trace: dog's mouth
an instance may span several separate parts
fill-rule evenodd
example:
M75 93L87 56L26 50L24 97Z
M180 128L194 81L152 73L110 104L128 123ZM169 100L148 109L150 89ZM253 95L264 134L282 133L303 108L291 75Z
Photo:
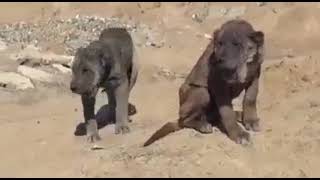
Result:
M96 87L92 87L94 88L91 88L87 90L82 91L78 90L72 90L72 93L80 95L89 96L94 96L98 90L98 88Z
M222 77L222 78L226 83L231 85L238 84L242 84L246 82L246 78L243 78L239 77L239 76L236 72L232 74L224 74Z
M225 79L225 81L229 84L237 84L239 82L233 79Z
M235 79L225 79L225 82L228 84L232 85L241 84L245 83L246 82Z
M73 90L72 88L71 92L75 94L82 94L77 90Z
M89 90L84 92L84 95L89 96L95 96L97 94L98 88L99 87L94 87Z

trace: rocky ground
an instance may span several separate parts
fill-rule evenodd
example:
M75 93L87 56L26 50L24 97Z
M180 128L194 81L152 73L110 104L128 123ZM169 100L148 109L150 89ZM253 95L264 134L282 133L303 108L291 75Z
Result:
M0 133L4 140L0 142L1 151L0 176L5 177L319 177L317 166L320 161L319 155L320 143L320 80L319 76L320 68L318 48L320 41L318 30L320 26L319 15L319 3L261 3L2 3L0 7L0 16L4 17L0 22ZM259 97L259 114L262 120L263 132L252 135L254 145L247 147L236 145L217 129L211 135L204 135L188 129L170 135L145 149L140 145L157 129L167 121L176 119L178 108L178 88L210 40L213 30L229 19L242 18L251 22L256 29L263 30L266 35L266 55ZM130 101L137 106L138 113L132 117L132 132L127 135L114 135L114 125L105 126L100 132L103 140L97 144L103 149L92 150L91 145L86 143L85 137L75 137L73 133L78 123L82 122L82 109L79 96L70 93L69 86L71 72L70 67L76 49L87 44L98 37L101 30L108 27L125 27L130 31L135 43L141 67L138 82L132 93ZM96 111L107 102L105 94L99 94L96 106Z

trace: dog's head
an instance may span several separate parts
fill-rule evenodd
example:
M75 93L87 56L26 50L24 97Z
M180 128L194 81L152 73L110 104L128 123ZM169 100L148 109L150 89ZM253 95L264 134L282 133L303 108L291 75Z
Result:
M93 41L88 47L82 48L77 49L72 66L72 79L70 84L70 88L72 92L79 94L84 94L91 95L98 91L98 87L101 82L103 77L108 69L107 65L110 65L112 60L110 52L108 49L104 48L102 44L97 41Z
M217 71L221 74L222 78L229 84L239 83L243 83L247 81L248 77L250 76L248 72L252 72L252 68L259 68L262 62L262 58L264 42L264 33L260 31L255 31L250 24L243 20L232 20L222 25L220 29L216 30L214 33L214 58Z

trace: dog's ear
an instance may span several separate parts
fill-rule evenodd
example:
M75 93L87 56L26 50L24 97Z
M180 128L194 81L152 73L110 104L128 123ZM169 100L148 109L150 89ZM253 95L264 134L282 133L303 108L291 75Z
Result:
M100 62L103 68L104 67L106 66L106 62L104 58L104 54L103 51L99 51L98 53L98 57Z
M107 66L109 61L110 61L111 57L110 53L106 52L108 51L101 51L103 50L99 51L98 56L100 62L102 66L102 67L106 67Z
M81 61L81 60L85 54L84 52L84 48L80 47L78 48L77 48L74 56L71 62L71 67L73 67L76 61L77 62Z
M252 33L248 36L256 43L257 43L258 46L262 46L264 43L264 33L261 31L256 31Z
M197 67L192 70L188 77L189 79L189 83L199 86L207 87L208 83L208 74L210 70L209 68L210 64L214 64L215 58L213 57L214 53L215 44L214 43L214 39L212 39L207 46L198 60L196 67L197 65ZM214 35L216 32L215 30Z
M213 40L215 47L218 43L218 38L220 31L220 29L218 29L214 31L213 36Z
M75 57L80 57L84 55L85 53L84 54L85 49L83 47L79 47L76 51L75 53Z
M207 52L208 50L208 54L209 62L212 66L213 65L218 62L216 58L214 57L215 51L218 46L219 40L218 41L221 31L221 29L216 29L213 33L213 39L208 46L206 50Z
M77 49L77 53L78 52L80 53L84 51L84 47L80 47Z

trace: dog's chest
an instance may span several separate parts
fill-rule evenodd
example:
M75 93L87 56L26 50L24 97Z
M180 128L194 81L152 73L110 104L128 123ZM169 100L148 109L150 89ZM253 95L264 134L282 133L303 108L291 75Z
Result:
M245 86L247 84L239 84L229 87L230 91L231 94L230 94L232 98L233 99L239 96L242 92L243 90L244 92Z

